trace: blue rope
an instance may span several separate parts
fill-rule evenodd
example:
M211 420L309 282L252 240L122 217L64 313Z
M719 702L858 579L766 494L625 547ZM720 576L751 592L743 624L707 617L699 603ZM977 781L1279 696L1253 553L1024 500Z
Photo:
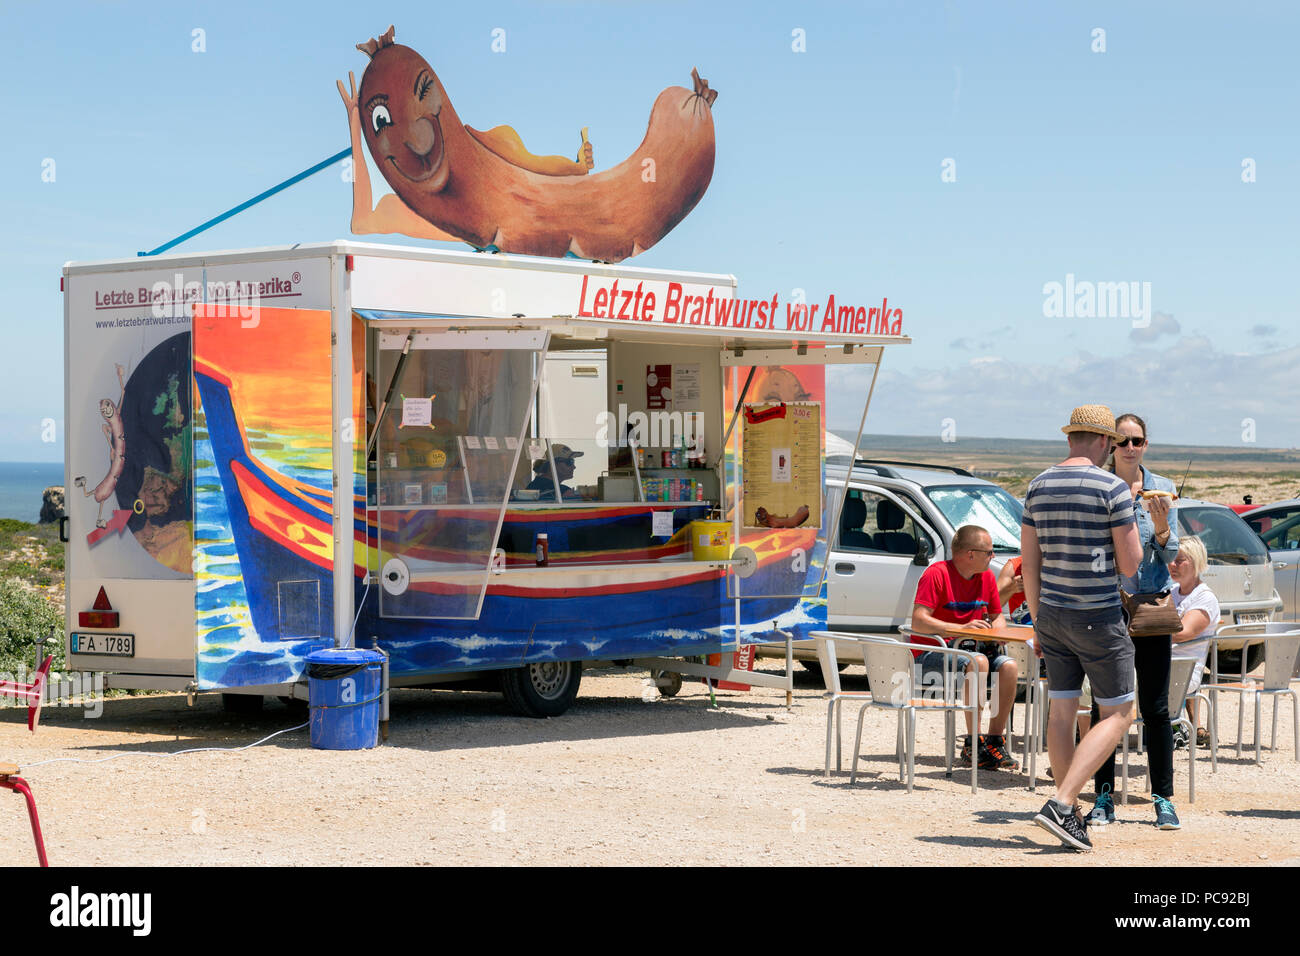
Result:
M141 257L153 256L162 253L256 204L349 156L352 151L349 147L304 171L288 179L168 242L150 251L136 253Z

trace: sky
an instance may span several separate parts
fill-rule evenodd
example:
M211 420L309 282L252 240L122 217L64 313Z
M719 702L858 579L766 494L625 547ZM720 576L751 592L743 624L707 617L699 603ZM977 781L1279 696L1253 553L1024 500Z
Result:
M716 89L717 162L709 192L681 225L630 265L736 274L741 293L871 304L889 298L913 344L887 349L867 422L868 433L1053 438L1075 404L1101 402L1145 417L1153 443L1300 446L1300 385L1295 286L1300 198L1299 75L1293 65L1300 10L1288 4L900 2L690 2L276 3L103 0L43 5L0 1L0 22L14 91L0 105L0 279L6 291L0 310L10 358L0 382L0 460L61 460L63 415L61 266L67 261L120 257L156 246L348 146L346 115L334 83L367 63L354 46L396 24L396 37L430 61L464 121L478 128L512 124L535 153L576 153L579 128L589 126L598 170L617 164L638 146L653 98L668 85L689 85L692 66ZM178 247L189 252L348 238L351 188L335 166ZM862 370L832 370L830 426L855 428L867 382ZM1118 282L1134 293L1124 308L1090 291Z

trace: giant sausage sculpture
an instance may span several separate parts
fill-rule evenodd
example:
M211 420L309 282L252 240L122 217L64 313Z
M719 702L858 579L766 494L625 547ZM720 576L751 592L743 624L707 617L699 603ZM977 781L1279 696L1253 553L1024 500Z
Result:
M710 184L716 152L711 107L717 94L693 70L694 88L668 87L655 100L645 138L633 154L612 169L590 174L592 151L584 133L578 160L530 155L509 126L481 132L462 124L435 72L417 51L393 42L393 27L382 36L357 47L370 57L357 92L350 74L348 90L337 84L348 110L352 136L354 185L353 233L399 232L419 238L460 239L478 248L555 257L568 256L612 262L638 254L656 243L695 207ZM369 179L359 145L362 139L397 198L386 196L372 210Z

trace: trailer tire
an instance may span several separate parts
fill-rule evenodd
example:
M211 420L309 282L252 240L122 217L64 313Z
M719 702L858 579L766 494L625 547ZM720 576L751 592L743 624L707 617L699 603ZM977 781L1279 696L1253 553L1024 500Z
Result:
M519 715L536 718L557 717L567 711L577 696L581 678L581 662L539 662L501 671L500 679L502 692L511 709Z
M222 693L222 707L224 712L234 714L251 714L260 713L263 708L264 698L260 695L232 693Z
M651 675L655 682L659 693L662 697L669 698L675 697L680 692L683 682L681 673L666 671L652 671Z

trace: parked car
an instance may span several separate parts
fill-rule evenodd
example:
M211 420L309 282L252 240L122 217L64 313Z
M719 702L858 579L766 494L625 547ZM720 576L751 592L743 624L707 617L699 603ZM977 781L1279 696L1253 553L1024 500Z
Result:
M1218 598L1220 605L1220 625L1267 622L1284 611L1285 603L1277 588L1277 570L1264 543L1249 523L1227 506L1185 498L1178 501L1176 511L1180 535L1197 534L1205 544L1210 565L1201 577ZM1238 672L1241 665L1240 644L1225 642L1220 645L1219 666L1220 674ZM1257 644L1248 649L1247 670L1253 670L1262 659L1264 647ZM1294 571L1289 584L1294 605Z
M1227 506L1236 513L1242 515L1259 507L1253 503L1252 495L1248 494L1243 496L1243 502L1240 504L1231 504Z
M1004 562L1018 555L1023 503L995 484L956 467L924 463L858 460L850 471L848 456L827 456L827 495L830 522L840 522L839 540L829 556L827 572L828 624L834 630L894 633L910 619L917 584L927 565L952 556L952 541L957 528L970 522L989 529L995 553L991 568L996 575ZM1222 625L1267 622L1283 609L1283 600L1274 587L1274 567L1261 540L1246 522L1227 506L1185 498L1179 501L1175 512L1180 534L1197 534L1205 543L1210 564L1202 578L1220 600ZM1240 644L1224 643L1220 651L1220 672L1229 673L1240 670ZM796 642L794 656L807 670L819 672L815 642ZM1251 670L1262 660L1263 647L1251 646L1247 662ZM784 656L783 645L762 645L759 656ZM849 486L842 513L838 511L846 482ZM1293 504L1300 525L1300 503Z
M1242 515L1243 519L1262 540L1269 553L1275 578L1275 584L1284 603L1279 619L1285 621L1296 621L1298 617L1297 581L1300 573L1300 498L1255 507Z
M973 522L989 529L995 554L992 569L996 574L1003 562L1018 554L1022 504L999 486L958 467L908 462L859 460L850 470L848 456L827 456L828 527L840 526L839 539L827 562L828 625L835 630L894 633L910 619L917 584L927 565L951 556L953 536L959 526ZM794 643L794 655L805 669L819 673L815 642L807 641ZM759 656L784 656L784 645L760 646Z

